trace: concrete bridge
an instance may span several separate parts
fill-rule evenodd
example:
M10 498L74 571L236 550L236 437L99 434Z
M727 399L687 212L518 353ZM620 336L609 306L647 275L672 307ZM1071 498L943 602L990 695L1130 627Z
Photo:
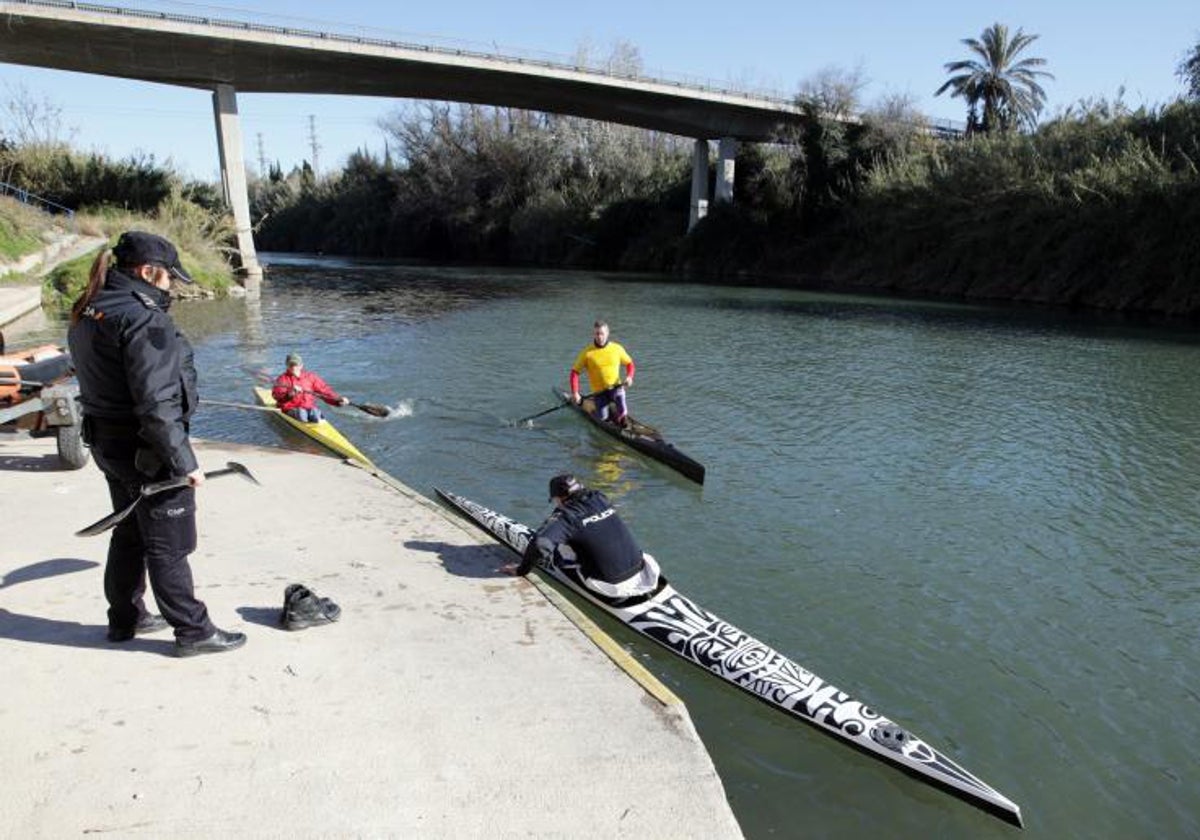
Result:
M796 120L800 111L790 100L635 76L624 76L560 63L268 25L55 0L0 0L0 61L212 90L224 192L235 218L242 268L248 291L255 290L260 276L252 235L236 92L331 94L443 100L511 107L571 115L650 129L695 138L690 226L705 214L709 199L709 140L719 141L715 201L732 201L737 142L771 140L781 125Z

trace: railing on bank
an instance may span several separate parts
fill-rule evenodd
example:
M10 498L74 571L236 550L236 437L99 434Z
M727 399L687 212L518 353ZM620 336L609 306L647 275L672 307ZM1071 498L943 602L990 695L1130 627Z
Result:
M0 181L0 196L8 196L22 203L33 207L49 214L66 216L73 229L75 224L75 210L30 192L25 189L6 182Z

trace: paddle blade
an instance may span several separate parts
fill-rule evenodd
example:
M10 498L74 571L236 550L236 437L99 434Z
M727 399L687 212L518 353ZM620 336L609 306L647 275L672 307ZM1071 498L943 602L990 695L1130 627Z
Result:
M114 511L91 525L77 531L75 535L81 537L93 536L105 532L114 527L130 515L143 497L139 496L125 508L119 511Z
M356 408L373 416L382 418L387 417L392 413L389 407L376 404L366 403L350 403Z
M257 486L262 485L244 465L238 462L229 461L225 469L215 471L205 474L207 478L230 474L240 476Z

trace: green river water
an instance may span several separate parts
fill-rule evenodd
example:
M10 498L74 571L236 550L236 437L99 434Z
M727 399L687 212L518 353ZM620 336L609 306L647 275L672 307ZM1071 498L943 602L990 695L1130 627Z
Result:
M252 369L278 370L290 350L352 398L399 406L400 416L383 422L345 408L332 418L381 467L423 493L436 484L532 524L546 515L545 479L567 469L606 491L680 591L903 725L1021 805L1029 838L1200 837L1200 793L1192 747L1200 742L1200 505L1195 487L1200 465L1200 333L1087 316L545 272L433 268L266 255L271 267L261 300L179 304L174 315L196 345L203 397L249 401ZM1019 831L719 682L593 612L595 618L685 700L747 837L1004 837ZM708 467L703 489L599 434L569 412L555 412L524 428L511 421L554 404L549 387L561 384L595 317L606 317L639 366L630 409ZM194 422L196 436L316 450L308 441L259 414L206 407Z

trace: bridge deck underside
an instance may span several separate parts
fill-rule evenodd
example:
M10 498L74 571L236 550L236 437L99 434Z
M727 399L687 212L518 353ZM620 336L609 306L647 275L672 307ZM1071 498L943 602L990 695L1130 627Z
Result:
M735 137L742 140L769 141L794 113L767 102L755 106L751 100L665 84L621 79L535 64L394 47L382 47L304 37L227 33L210 26L171 23L153 24L106 14L72 20L68 11L53 17L11 12L12 4L0 4L4 34L0 41L0 61L206 89L225 83L244 93L334 94L439 100L494 105L572 115L646 128L693 138Z

